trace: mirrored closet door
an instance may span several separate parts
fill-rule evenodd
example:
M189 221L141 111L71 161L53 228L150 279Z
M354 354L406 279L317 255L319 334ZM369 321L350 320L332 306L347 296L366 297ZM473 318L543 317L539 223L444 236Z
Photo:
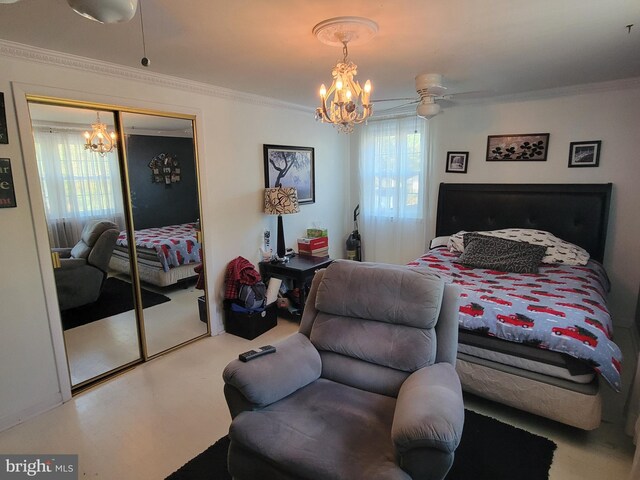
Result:
M28 98L42 195L52 255L52 263L72 389L76 390L123 369L208 334L209 330L205 293L204 250L200 225L200 209L194 121L192 117L40 98Z

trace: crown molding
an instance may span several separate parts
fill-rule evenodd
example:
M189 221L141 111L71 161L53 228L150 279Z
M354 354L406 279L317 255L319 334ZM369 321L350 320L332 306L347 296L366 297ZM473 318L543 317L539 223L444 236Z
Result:
M611 91L619 91L640 88L640 77L633 77L631 78L593 83L573 85L541 90L502 95L477 99L455 99L455 94L453 100L462 105L494 103L502 103L533 100L538 100L587 94L600 93Z
M314 109L307 107L282 101L268 97L242 92L205 83L188 80L168 75L145 71L134 68L60 52L45 49L0 39L0 55L30 62L67 68L101 75L142 82L158 86L171 88L203 95L262 106L291 109L307 113L314 112Z

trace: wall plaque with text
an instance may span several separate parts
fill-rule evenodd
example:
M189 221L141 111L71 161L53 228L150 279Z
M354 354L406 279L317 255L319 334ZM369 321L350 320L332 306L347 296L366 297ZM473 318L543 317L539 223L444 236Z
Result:
M10 161L8 158L0 158L0 208L16 207L16 201Z

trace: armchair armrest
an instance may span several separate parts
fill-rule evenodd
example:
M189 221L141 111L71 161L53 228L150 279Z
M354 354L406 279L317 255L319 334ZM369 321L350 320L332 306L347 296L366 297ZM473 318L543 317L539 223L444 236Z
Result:
M60 268L55 270L59 271L62 270L62 271L75 269L87 266L87 261L83 258L65 258L60 260Z
M61 259L64 258L70 258L72 248L63 248L55 247L57 248L52 248L51 251L58 254Z
M453 453L460 442L464 420L464 408L460 381L453 365L443 362L421 369L410 375L401 387L397 399L391 433L394 444L398 452L402 454L413 448L434 448L446 453Z
M321 362L320 355L307 337L297 333L273 345L277 348L275 353L259 357L245 363L237 359L228 364L223 373L223 378L226 385L236 388L242 396L255 407L264 407L285 397L319 378L321 371Z

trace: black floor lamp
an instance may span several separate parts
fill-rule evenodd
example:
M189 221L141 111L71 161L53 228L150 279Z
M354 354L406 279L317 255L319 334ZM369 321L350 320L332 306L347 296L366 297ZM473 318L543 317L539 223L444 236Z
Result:
M285 214L299 213L299 208L297 190L292 187L276 187L265 189L265 193L264 212L273 215L278 215L277 257L280 260L284 259L286 251L282 215Z

